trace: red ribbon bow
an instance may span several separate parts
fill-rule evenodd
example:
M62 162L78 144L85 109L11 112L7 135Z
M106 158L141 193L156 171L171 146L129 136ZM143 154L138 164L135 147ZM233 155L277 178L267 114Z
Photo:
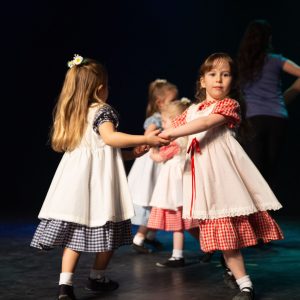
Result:
M196 197L196 188L195 173L195 169L194 156L195 152L201 154L200 146L199 141L195 138L193 138L187 151L187 153L190 153L191 157L191 163L192 181L192 195L190 211L190 216L192 216L192 210L194 205L194 201Z

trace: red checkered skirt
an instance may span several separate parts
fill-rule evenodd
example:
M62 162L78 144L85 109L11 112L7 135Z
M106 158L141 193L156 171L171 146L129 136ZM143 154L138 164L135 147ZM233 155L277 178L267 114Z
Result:
M259 239L266 243L275 240L279 240L283 239L283 234L277 223L273 219L266 211L259 212L246 216L228 217L210 220L199 220L200 234L200 243L202 251L207 252L218 250L233 250L255 245Z
M177 231L188 230L192 228L195 228L199 226L199 222L198 220L188 219L182 219L182 207L179 207L177 211L164 209L160 208L152 207L150 215L148 222L147 227L150 228L167 231Z

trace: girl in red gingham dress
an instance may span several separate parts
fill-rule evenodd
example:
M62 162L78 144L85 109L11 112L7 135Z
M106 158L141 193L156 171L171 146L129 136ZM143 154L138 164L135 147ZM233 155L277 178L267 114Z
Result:
M184 237L184 230L187 230L199 241L199 224L197 220L182 220L182 214L183 196L182 183L183 169L185 160L185 156L187 144L187 137L182 137L172 141L169 145L158 148L151 148L150 155L153 160L157 162L162 162L161 169L154 188L150 203L152 207L147 227L158 230L173 231L173 249L172 256L165 262L155 264L159 267L182 267L185 263L183 255ZM180 99L169 103L162 115L162 125L164 129L168 128L173 125L171 120L180 115L191 103L190 99L185 98Z
M199 219L201 247L203 251L210 251L221 250L227 266L232 273L240 289L234 300L254 299L252 283L246 272L242 255L240 249L257 244L258 239L266 242L283 239L283 235L278 225L266 211L280 209L281 205L264 179L235 138L235 131L241 120L239 102L231 98L238 96L235 78L233 61L226 53L216 53L209 56L201 66L197 92L197 97L200 103L190 106L188 110L173 122L174 127L161 132L162 137L173 139L188 135L188 145L183 178L183 218Z

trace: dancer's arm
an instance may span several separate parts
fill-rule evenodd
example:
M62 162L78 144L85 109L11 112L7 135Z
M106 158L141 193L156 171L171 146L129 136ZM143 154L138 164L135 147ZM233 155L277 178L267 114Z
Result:
M290 104L300 93L300 78L298 78L284 93L284 97L286 104Z
M178 128L172 128L165 130L161 133L158 135L161 137L172 140L176 138L193 134L208 130L209 129L219 126L228 122L228 118L220 114L211 114L209 115L204 117L200 117L182 126L176 127Z
M131 150L122 150L122 156L123 160L132 160L143 155L149 151L150 147L147 145L140 145L142 146L137 146L135 147Z
M165 145L169 144L169 140L157 136L160 130L156 130L146 135L134 135L128 134L121 132L116 131L114 124L111 122L103 122L98 128L100 134L106 144L110 146L120 148L124 148L133 147L145 144L152 146L158 146Z

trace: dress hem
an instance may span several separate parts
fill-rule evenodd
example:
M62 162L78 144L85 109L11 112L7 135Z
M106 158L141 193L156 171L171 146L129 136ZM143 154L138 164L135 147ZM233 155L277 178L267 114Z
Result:
M258 209L257 208L239 209L233 210L227 211L229 210L218 212L220 213L212 214L213 213L207 214L207 212L201 212L193 211L192 213L192 217L189 213L183 212L182 218L185 219L192 219L207 220L211 220L229 217L234 217L245 216L260 212L272 210L278 210L282 208L282 205L278 204L278 205L271 204L273 205L267 205Z
M39 214L38 219L41 220L57 220L76 224L92 228L95 227L99 227L103 226L108 222L112 222L116 223L129 220L135 215L133 213L125 216L121 217L112 216L105 219L101 222L98 220L97 224L96 222L89 222L88 224L81 219L78 218L76 219L69 216L54 214L50 216L49 215L45 216L46 215Z

